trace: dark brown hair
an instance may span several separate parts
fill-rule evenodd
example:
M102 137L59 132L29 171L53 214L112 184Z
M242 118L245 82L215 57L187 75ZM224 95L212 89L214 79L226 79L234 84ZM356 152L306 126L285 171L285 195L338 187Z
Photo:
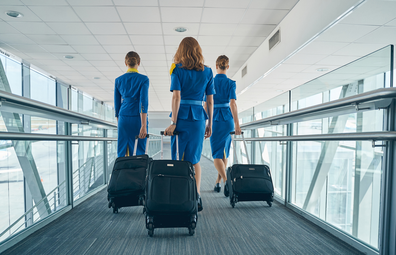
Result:
M216 65L222 70L226 70L226 69L229 65L229 58L227 56L223 55L222 55L218 57L216 61Z
M174 63L177 64L181 63L183 65L180 67L190 70L204 71L204 59L202 54L202 50L198 42L195 38L191 37L185 37L181 42L179 45L178 49L174 57Z
M140 64L140 56L138 55L139 54L133 51L131 51L127 53L125 57L125 62L129 67L133 67L138 64Z

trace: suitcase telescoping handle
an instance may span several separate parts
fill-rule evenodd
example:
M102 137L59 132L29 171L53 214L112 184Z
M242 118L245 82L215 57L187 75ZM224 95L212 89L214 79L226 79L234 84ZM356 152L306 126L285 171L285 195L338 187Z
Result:
M133 156L136 156L137 150L137 148L139 136L138 134L136 137L135 135L135 143L134 147ZM145 154L148 154L149 140L149 134L146 135L147 140L146 143Z
M238 164L238 160L236 152L236 146L235 135L235 131L231 132L230 132L232 139L233 146L234 162L236 162L236 164ZM248 164L250 164L250 162L248 154L247 146L244 136L244 132L241 132L241 135L242 137L245 150Z
M179 132L175 131L174 130L173 135L176 135L176 160L179 160L179 151L178 136ZM163 137L165 132L163 131L160 132L161 136L161 159L163 159Z

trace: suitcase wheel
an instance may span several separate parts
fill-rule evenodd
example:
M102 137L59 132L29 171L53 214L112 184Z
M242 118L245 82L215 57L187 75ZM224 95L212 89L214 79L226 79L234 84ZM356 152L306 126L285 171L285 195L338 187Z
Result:
M151 237L153 237L154 233L154 227L153 223L150 222L150 224L149 222L147 226L148 230L148 235Z
M146 208L143 208L143 212L141 213L145 214L146 212Z
M268 201L267 202L268 206L271 207L272 207L272 202Z
M235 202L232 201L231 204L232 208L236 207L235 206Z
M189 235L192 236L195 234L195 229L194 229L190 227L189 230Z
M108 208L111 208L112 206L112 202L109 202L108 204Z
M113 208L113 212L114 214L118 214L118 208Z

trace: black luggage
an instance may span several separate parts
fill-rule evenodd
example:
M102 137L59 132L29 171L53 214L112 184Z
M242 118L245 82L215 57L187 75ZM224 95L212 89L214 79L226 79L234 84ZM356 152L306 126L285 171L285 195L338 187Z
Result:
M248 164L238 164L236 153L235 141L233 136L233 142L234 158L237 163L227 169L227 183L229 194L224 194L229 196L231 205L234 209L236 202L247 201L266 201L269 206L272 206L274 191L270 170L267 165L260 165L250 164L248 155L247 154L247 147L242 131L242 136L248 162ZM231 132L232 135L235 135L235 132Z
M163 136L164 132L161 132L161 160L154 160L150 163L147 176L145 208L146 214L146 227L148 230L148 235L152 238L155 228L166 228L185 227L189 229L189 234L194 235L198 217L197 213L198 209L198 199L194 168L192 164L188 161L170 160L163 160ZM178 142L178 137L176 133L177 160L179 155Z
M152 159L147 154L149 142L149 135L147 135L146 150L146 155L121 157L117 158L115 162L108 188L108 206L113 208L113 213L118 213L118 209L123 207L144 205L145 185L145 180L148 166ZM136 155L138 140L138 135L136 137L133 155Z

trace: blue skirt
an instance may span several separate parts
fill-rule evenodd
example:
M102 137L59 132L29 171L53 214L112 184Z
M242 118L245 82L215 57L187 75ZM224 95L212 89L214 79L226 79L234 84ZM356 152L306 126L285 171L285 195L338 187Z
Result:
M228 158L229 156L230 149L231 143L231 137L230 132L234 131L234 123L233 118L231 118L227 120L215 121L213 122L212 131L212 136L210 137L210 141L213 159L219 159Z
M191 162L193 164L199 163L201 157L205 132L205 120L188 120L178 119L177 124L175 131L179 132L178 138L179 144L179 159L182 160ZM176 161L176 136L172 136L171 139L172 159Z
M135 143L135 137L140 134L141 122L141 116L124 116L120 115L118 121L118 146L117 151L118 157L123 157L126 155L127 147L129 148L129 155L132 157ZM145 154L146 140L148 139L139 139L137 149L137 155L141 155Z

